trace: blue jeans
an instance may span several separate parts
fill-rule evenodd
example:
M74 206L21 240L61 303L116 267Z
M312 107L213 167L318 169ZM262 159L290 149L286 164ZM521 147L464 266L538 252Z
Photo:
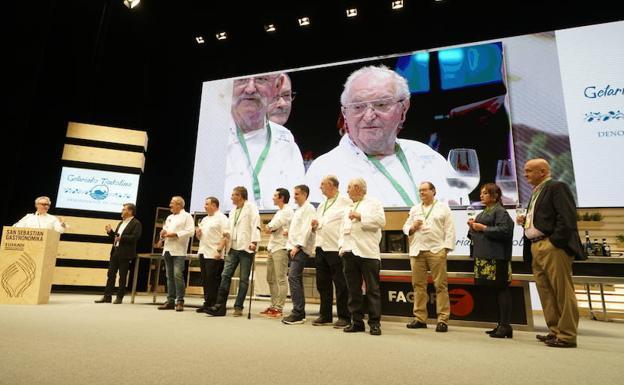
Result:
M288 279L293 307L292 314L305 318L305 299L303 281L303 273L305 261L307 254L300 250L295 256L290 259L290 264L288 274Z
M165 252L164 257L167 280L167 299L168 303L183 302L185 293L184 271L185 265L185 256L172 256L169 252Z
M231 279L238 265L240 264L240 274L239 287L234 306L237 309L243 309L244 305L244 301L247 294L249 283L249 277L251 269L252 260L255 254L253 253L248 253L244 251L231 249L226 257L223 272L221 278L221 283L219 290L218 303L224 305L225 305L230 289Z

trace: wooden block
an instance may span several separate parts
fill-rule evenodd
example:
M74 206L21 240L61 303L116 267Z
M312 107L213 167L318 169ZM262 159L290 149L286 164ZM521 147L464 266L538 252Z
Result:
M69 122L66 137L106 142L140 146L146 150L147 148L148 141L147 132L143 131L119 128L81 123Z
M99 148L79 145L65 144L62 156L62 160L71 161L100 164L104 164L127 167L137 168L143 170L144 168L145 157L143 153L134 152Z
M98 286L102 287L106 285L107 275L107 269L93 268L65 267L56 267L54 271L54 277L52 283L56 285L85 286Z
M108 261L110 257L110 251L113 244L103 243L77 242L67 241L61 241L58 246L58 251L57 258L62 259L89 260L93 260Z
M105 219L81 217L67 216L63 216L64 219L68 226L65 233L68 234L95 235L102 236L106 236L105 227L108 224L114 228L121 219Z

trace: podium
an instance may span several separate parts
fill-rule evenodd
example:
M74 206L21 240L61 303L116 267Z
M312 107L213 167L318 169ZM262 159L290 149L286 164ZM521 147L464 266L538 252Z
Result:
M54 230L37 228L21 228L6 226L3 229L0 247L0 304L43 304L48 303L55 266L60 234Z

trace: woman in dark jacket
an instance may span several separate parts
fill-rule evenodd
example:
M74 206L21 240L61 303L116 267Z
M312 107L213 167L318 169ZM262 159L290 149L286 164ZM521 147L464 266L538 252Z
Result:
M497 300L499 311L498 326L487 333L494 338L512 338L513 332L510 322L512 305L509 287L512 278L511 261L513 233L514 225L513 221L501 203L502 194L500 189L495 183L488 183L481 186L480 201L485 205L485 209L474 218L468 221L469 230L468 237L472 240L471 255L474 259L474 276L476 284L491 287L497 291Z

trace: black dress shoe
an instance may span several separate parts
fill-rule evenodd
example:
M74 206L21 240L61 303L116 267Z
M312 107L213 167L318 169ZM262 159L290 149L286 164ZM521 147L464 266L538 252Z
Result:
M360 324L353 324L353 323L343 329L343 332L349 333L360 332L364 332L365 330L365 328L363 324L359 325Z
M405 326L410 329L427 328L427 324L416 320L414 320L412 321Z
M122 304L123 298L118 298L120 297L116 298L113 302L113 304Z
M554 338L554 339L547 340L546 339L545 344L550 347L563 348L576 348L578 343L574 342L567 342L558 338Z
M111 303L112 301L111 297L107 297L105 296L98 300L93 301L96 303Z
M207 312L207 308L203 306L196 309L197 314L198 313L205 313Z
M371 325L370 328L370 334L373 335L380 335L382 334L381 330L380 325Z
M545 343L550 340L556 339L556 335L549 333L550 334L542 335L536 335L536 339L540 341Z
M495 338L513 338L513 330L511 326L509 325L499 325L495 332L490 334L490 337Z
M436 328L436 332L447 332L448 330L448 325L442 322L438 322Z
M496 333L497 330L500 325L497 325L496 327L491 330L485 331L486 334L490 335Z
M216 304L206 310L206 313L212 316L225 316L226 314L226 305Z

